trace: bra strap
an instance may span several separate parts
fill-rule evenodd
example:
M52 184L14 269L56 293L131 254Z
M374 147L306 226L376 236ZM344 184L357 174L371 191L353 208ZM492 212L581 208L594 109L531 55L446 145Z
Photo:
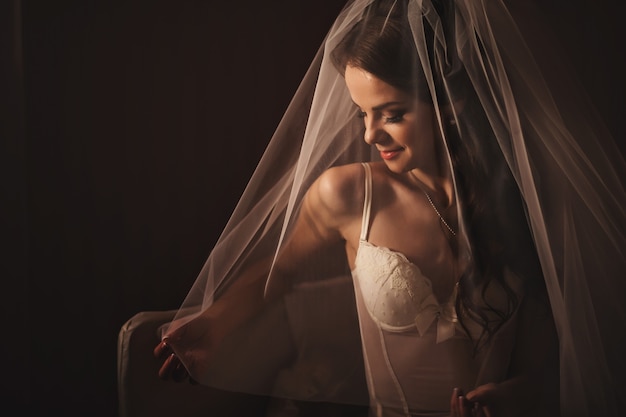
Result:
M364 203L363 210L361 231L360 240L367 241L368 234L369 230L370 216L372 195L372 179L371 168L369 164L362 162L364 168L365 174Z

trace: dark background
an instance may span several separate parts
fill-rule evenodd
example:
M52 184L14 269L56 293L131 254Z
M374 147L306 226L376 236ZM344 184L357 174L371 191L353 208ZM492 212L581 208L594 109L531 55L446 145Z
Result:
M7 0L0 7L0 110L2 209L2 304L3 320L0 397L5 411L17 404L20 416L116 416L116 335L124 322L138 311L174 309L180 304L225 224L272 133L313 56L345 0L292 0L223 2L180 0L30 0ZM624 79L624 33L611 2L542 1L543 12L560 37L570 40L563 47L609 127L623 148Z

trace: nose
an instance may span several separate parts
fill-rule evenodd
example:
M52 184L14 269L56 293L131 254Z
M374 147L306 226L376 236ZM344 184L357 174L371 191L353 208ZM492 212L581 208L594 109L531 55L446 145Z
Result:
M380 141L382 134L381 130L376 120L365 120L365 125L364 140L368 145L372 145Z

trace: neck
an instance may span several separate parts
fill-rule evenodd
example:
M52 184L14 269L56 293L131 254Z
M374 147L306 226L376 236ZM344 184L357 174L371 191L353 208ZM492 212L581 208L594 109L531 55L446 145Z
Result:
M421 169L414 169L408 172L412 183L416 184L421 189L425 191L433 197L438 203L438 205L444 209L454 204L454 192L451 177L447 176L436 176L425 174Z
M417 185L432 196L444 210L455 204L455 196L451 169L448 154L445 148L444 142L438 129L438 125L434 119L431 134L434 136L432 153L434 157L431 162L421 167L415 168L409 172L415 181L417 179Z

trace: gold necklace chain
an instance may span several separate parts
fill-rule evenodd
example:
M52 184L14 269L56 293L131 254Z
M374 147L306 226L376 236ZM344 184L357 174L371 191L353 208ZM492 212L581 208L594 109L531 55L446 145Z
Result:
M453 230L440 213L436 206L435 205L431 197L427 191L421 187L418 187L422 190L430 204L433 209L443 224L450 232L453 236L456 236L456 232ZM418 183L422 183L421 182L415 175L412 171L409 171L409 173Z

